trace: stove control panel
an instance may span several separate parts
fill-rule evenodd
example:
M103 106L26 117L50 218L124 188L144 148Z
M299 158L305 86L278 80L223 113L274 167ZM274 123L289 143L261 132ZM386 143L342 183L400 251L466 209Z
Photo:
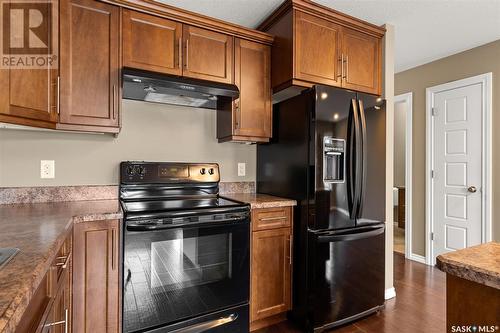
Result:
M122 162L120 166L120 179L122 183L165 183L216 182L220 182L219 164L211 163L204 164L198 163L155 162Z

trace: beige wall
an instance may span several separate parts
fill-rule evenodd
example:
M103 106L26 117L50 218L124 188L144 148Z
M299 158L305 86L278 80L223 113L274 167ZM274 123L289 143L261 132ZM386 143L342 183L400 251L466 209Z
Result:
M0 130L0 186L86 185L93 184L118 184L118 163L125 160L184 161L193 162L220 162L222 181L255 181L256 146L233 143L217 143L216 134L216 112L212 110L189 108L131 101L123 101L122 133L116 138L110 135L101 135L15 130ZM42 159L55 160L55 170L56 178L52 180L40 179L40 163ZM237 177L237 162L246 162L246 177Z
M498 114L500 106L500 40L457 54L399 73L395 74L395 91L396 95L408 92L413 92L413 203L413 231L412 236L413 252L425 256L425 240L424 236L425 228L425 88L489 72L493 72L493 170L500 170L500 132L494 129L500 126L500 115ZM500 177L493 172L493 238L500 242Z
M399 102L395 103L394 110L394 186L398 186L405 187L405 163L406 141L406 102Z

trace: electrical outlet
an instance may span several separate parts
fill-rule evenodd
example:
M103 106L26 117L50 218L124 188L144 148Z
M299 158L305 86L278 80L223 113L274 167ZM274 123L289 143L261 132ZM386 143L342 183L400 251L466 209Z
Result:
M241 176L242 177L246 175L246 163L238 163L238 176Z
M43 179L51 179L55 178L55 161L53 160L41 160L40 169L40 177Z

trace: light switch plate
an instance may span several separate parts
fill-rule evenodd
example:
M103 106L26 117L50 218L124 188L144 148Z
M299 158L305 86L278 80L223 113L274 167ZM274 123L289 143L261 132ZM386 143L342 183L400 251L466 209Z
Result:
M55 178L55 161L53 160L41 160L40 169L40 177L43 179L51 179Z
M238 176L242 177L246 175L246 163L238 163Z

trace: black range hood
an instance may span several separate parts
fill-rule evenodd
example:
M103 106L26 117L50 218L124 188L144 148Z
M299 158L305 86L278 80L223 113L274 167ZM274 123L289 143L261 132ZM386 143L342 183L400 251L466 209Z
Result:
M239 97L239 90L235 85L225 84L185 78L129 69L123 70L123 98L127 99L166 104L188 106L201 108L216 109L218 99L222 98L231 99L235 99Z

